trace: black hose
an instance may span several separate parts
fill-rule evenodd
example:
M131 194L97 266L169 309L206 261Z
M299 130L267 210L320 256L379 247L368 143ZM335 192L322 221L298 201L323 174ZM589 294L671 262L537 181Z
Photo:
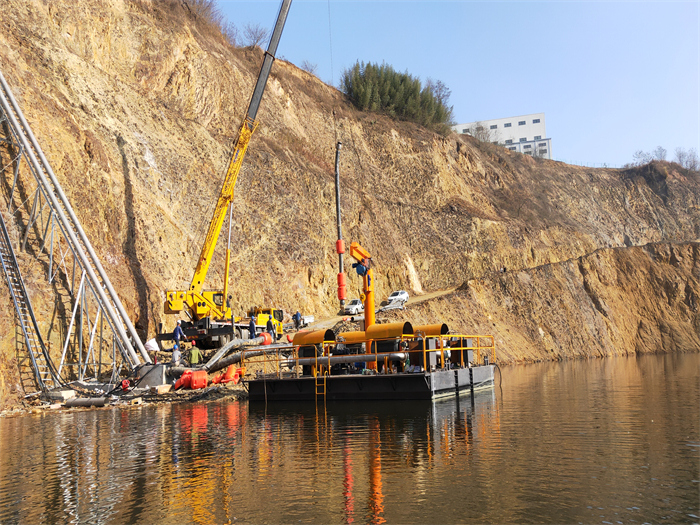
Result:
M501 400L503 396L502 387L502 372L498 364L496 363L494 363L495 368L497 368L499 372L499 388L501 396Z
M142 377L132 383L128 391L133 391L152 371L156 369L156 366L152 366L150 370ZM129 379L135 375L145 364L136 367L125 379ZM119 382L118 386L106 394L105 393L105 397L112 395L117 391L122 389L121 382Z
M498 369L499 373L499 389L502 385L502 372L498 364L497 363L493 363L495 368Z

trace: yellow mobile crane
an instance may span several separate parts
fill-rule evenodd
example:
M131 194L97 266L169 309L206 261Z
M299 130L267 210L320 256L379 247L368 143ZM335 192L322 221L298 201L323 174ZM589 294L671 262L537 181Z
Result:
M221 346L235 334L240 337L243 330L248 330L248 323L241 323L241 317L233 317L232 312L227 300L230 256L230 238L231 204L233 199L235 186L250 139L258 124L256 117L291 3L291 0L282 0L275 27L270 40L245 117L240 127L226 174L201 252L189 290L167 290L164 310L166 314L175 314L185 311L191 319L183 323L183 329L188 337L192 336L201 341L204 347ZM223 290L204 291L203 286L226 215L229 210L229 238L226 256ZM269 308L256 308L248 312L249 317L254 317L263 330L268 318L272 317L279 338L282 333L283 311ZM161 334L158 339L169 339L171 334Z

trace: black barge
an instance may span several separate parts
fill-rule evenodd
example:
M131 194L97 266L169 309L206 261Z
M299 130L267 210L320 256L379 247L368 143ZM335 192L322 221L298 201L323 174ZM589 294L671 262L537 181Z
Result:
M262 372L246 382L250 401L267 401L420 400L428 400L465 391L471 391L493 387L495 352L493 336L483 336L450 334L447 325L426 325L414 327L407 323L374 324L365 331L340 333L336 336L331 330L297 333L289 353L266 356Z

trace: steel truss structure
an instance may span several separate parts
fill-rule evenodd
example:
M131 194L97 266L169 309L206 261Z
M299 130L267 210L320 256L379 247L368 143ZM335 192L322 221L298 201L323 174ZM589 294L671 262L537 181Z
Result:
M8 207L0 215L0 259L16 309L16 341L23 387L29 396L29 389L25 377L31 375L40 393L70 381L108 380L114 382L123 368L132 370L143 362L151 361L45 156L22 113L4 77L0 71L0 184ZM47 281L32 285L35 303L39 293L44 298L53 295L54 305L51 315L37 316L31 304L31 295L21 274L18 260L32 269L38 262ZM16 234L14 242L25 256L16 257L10 233L14 228ZM22 370L31 368L33 375ZM7 228L3 215L9 219Z

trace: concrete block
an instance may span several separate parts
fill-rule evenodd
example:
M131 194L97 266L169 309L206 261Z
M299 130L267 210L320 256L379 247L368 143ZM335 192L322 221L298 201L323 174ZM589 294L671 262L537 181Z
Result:
M172 385L170 384L163 384L165 385L152 386L150 389L150 393L154 395L159 395L167 393L171 391L172 389Z
M163 385L167 383L166 378L166 364L156 364L154 365L145 365L139 369L138 375L139 383L139 387L144 388L149 388L155 386Z
M143 404L143 401L141 397L136 397L138 398L131 399L129 403L131 405L139 405Z
M68 400L76 397L76 392L73 390L56 390L50 391L47 395L48 399L56 401L62 401L64 402Z

